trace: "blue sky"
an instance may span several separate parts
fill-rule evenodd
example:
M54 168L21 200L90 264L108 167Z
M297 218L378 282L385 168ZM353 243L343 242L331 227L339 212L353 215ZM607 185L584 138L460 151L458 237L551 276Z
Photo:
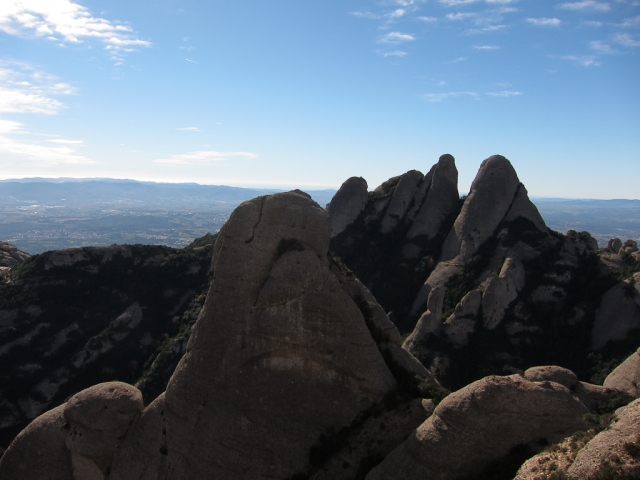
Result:
M498 152L511 160L531 195L582 198L640 198L640 0L426 0L367 1L211 0L107 0L1 0L0 5L0 178L44 177L106 177L215 184L314 188L337 187L349 176L363 176L371 187L413 168L425 173L443 152L455 155L460 174L460 191L467 191L483 159Z

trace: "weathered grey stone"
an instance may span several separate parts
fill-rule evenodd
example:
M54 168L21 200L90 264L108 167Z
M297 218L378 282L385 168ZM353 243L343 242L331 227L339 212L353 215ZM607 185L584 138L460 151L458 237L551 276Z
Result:
M411 239L420 236L431 238L435 237L440 231L444 221L458 208L459 196L457 185L458 181L458 173L453 156L446 154L441 156L433 171L430 187L427 192L426 198L417 214L413 223L407 234L407 238Z
M4 480L73 480L73 471L70 453L65 445L68 429L63 414L64 404L41 415L29 424L13 441L0 460L0 477Z
M603 385L608 388L627 393L635 398L640 397L640 349L629 357L620 365L609 374L605 380Z
M633 240L629 239L624 242L620 249L621 252L630 253L637 252L638 250L637 242Z
M640 328L640 313L638 305L640 302L640 293L634 289L626 282L620 282L604 294L600 303L600 308L596 311L596 315L592 333L592 345L595 350L600 349L610 340L623 340L631 330Z
M327 207L332 238L345 230L360 214L365 207L368 200L368 186L366 180L361 177L351 177L344 182L336 193Z
M505 312L507 308L517 297L519 292L523 287L525 283L525 273L522 263L516 258L510 257L505 260L498 277L493 277L489 279L482 298L483 320L485 328L492 330L497 327L504 317Z
M422 314L413 331L407 338L401 347L409 352L414 352L421 342L422 343L429 334L438 332L442 327L442 309L445 291L444 287L437 287L430 291L427 303L427 310Z
M133 386L120 382L109 382L96 385L80 392L69 399L65 405L64 416L70 427L65 443L71 454L76 478L98 478L109 473L116 450L131 423L142 411L144 406L141 392Z
M562 288L558 286L554 285L540 285L532 292L531 296L531 300L535 303L558 303L563 300L566 296L566 291Z
M369 459L383 458L398 445L403 442L412 431L424 422L425 418L431 415L434 409L433 401L424 399L414 399L414 400L402 402L398 407L389 411L383 411L371 416L351 433L343 448L326 463L317 473L312 476L310 480L352 480L362 473L363 464Z
M25 252L21 251L16 247L6 242L0 241L0 267L2 267L2 271L5 271L4 268L9 268L19 264L25 261L30 258L30 255Z
M517 375L506 377L491 376L475 382L448 396L437 406L433 414L401 445L388 455L382 463L367 475L366 480L422 479L426 478L444 480L461 478L467 475L480 473L487 465L508 455L512 448L518 445L534 444L544 438L550 442L554 442L577 430L584 429L583 415L589 412L564 386L550 382L531 382Z
M547 232L548 230L537 208L530 200L526 189L523 184L520 184L515 197L504 219L505 222L510 222L514 221L520 217L524 218L532 222L537 229L543 232Z
M222 478L231 479L267 477L286 478L309 470L309 450L330 429L337 431L351 423L360 412L379 401L397 386L368 329L360 309L343 289L338 279L330 269L328 257L329 229L325 212L310 199L292 192L253 199L239 206L219 233L213 256L214 276L204 307L194 328L187 349L170 381L165 395L164 420L166 431L166 473L157 477L178 480L198 478ZM128 463L118 459L118 479L139 478L128 472ZM156 452L148 462L154 469L162 465L162 452Z
M570 479L584 479L593 478L607 464L613 469L614 474L623 478L623 475L633 473L637 476L640 472L640 467L636 459L624 447L625 443L636 443L640 437L640 400L637 400L616 412L616 418L610 427L597 435L579 452L571 466L567 472Z
M499 155L494 155L483 162L477 175L473 182L468 196L452 228L443 245L441 258L445 261L455 259L464 262L471 258L488 238L492 236L496 228L505 217L515 197L520 185L517 175L510 162L505 158Z
M622 241L618 238L614 238L609 240L605 248L605 250L611 253L617 254L622 246Z
M617 392L617 391L603 386L591 384L586 382L579 382L573 391L574 395L593 413L600 413L600 408L602 404L611 403L611 401L618 402L622 400L626 402L632 401L635 398L623 392Z
M579 382L578 378L573 371L557 366L535 366L537 367L532 367L526 370L523 375L525 379L536 382L549 381L560 384L571 390L575 388Z
M479 289L475 289L468 292L456 306L452 315L445 321L444 328L444 332L451 343L456 347L466 346L468 339L468 335L474 331L477 319L476 317L482 302L482 293Z
M430 293L432 289L444 286L450 277L462 271L463 264L454 260L454 261L439 262L429 276L417 294L411 308L410 315L416 315L423 312Z
M418 185L422 180L424 176L420 171L412 170L402 175L396 187L389 205L381 222L380 230L383 234L391 231L405 215L411 203Z
M360 304L366 301L366 307L369 311L369 319L371 322L370 330L374 330L374 334L378 334L382 341L401 345L403 341L401 336L397 328L389 318L382 307L377 302L369 290L354 276L340 278L340 282L343 289L356 304Z
M431 168L428 173L424 175L423 179L416 189L412 201L413 206L407 211L406 217L408 222L413 222L418 212L421 208L425 200L427 194L431 186L432 182L433 175L438 164L434 164Z
M165 412L165 394L163 393L146 408L140 417L135 419L115 456L109 480L135 479L140 480L156 480L165 478L167 474L167 450Z

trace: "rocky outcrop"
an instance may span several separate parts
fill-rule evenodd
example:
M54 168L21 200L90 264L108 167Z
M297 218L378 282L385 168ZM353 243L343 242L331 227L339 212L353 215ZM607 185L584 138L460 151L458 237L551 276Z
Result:
M32 422L13 442L0 461L0 476L6 480L31 478L50 479L100 480L108 477L116 450L135 417L139 415L143 408L142 394L132 386L119 382L113 382L96 385L75 395L66 403L42 415Z
M332 238L345 230L360 214L366 205L368 198L368 186L366 181L361 177L351 177L345 181L327 206L327 212L329 216L330 229Z
M439 287L431 290L427 303L427 309L420 318L415 328L402 345L402 348L410 352L414 352L422 341L430 334L439 332L442 327L442 308L444 297L444 287Z
M482 302L482 293L479 289L475 289L468 292L456 306L453 313L447 319L444 325L444 332L448 339L455 347L459 347L467 345L468 335L475 330L477 315Z
M514 480L538 480L542 478L565 478L569 480L576 480L602 478L637 478L640 474L640 464L638 460L640 453L640 400L636 401L618 410L610 426L600 432L594 429L584 432L578 432L542 453L531 458L522 465Z
M635 398L640 398L640 348L633 354L607 376L603 385L608 388L618 391L624 392Z
M594 349L600 349L609 341L624 340L629 332L640 327L640 273L636 273L633 277L617 284L604 294L596 314L592 332L592 344Z
M422 181L424 177L422 173L416 170L411 170L400 177L389 204L381 221L380 228L380 233L385 234L391 231L405 215L414 197L416 188Z
M148 408L125 440L122 452L141 451L134 466L125 459L116 458L111 479L139 478L138 471L161 472L156 478L166 478L170 469L172 479L212 477L236 478L289 477L309 470L309 451L327 432L340 430L395 388L396 382L386 365L368 328L361 308L342 287L339 278L331 269L328 256L329 230L324 211L302 194L288 193L254 199L238 207L220 232L213 259L214 279L205 306L191 336L187 351L177 368L160 403ZM159 431L166 427L166 450L148 452L136 436ZM252 451L252 459L248 463L245 454Z
M418 237L423 237L430 239L436 237L449 216L456 211L459 200L459 195L457 186L458 180L458 173L453 156L446 154L441 156L439 160L430 173L432 175L425 177L426 191L426 198L419 203L416 200L417 212L407 235L408 240Z
M514 257L510 257L505 260L498 276L490 278L487 283L482 298L482 305L483 319L485 328L492 330L501 322L504 317L505 311L510 304L517 298L519 292L523 287L525 283L525 272L521 261Z
M442 480L462 478L467 475L478 474L492 462L505 458L514 447L528 445L532 448L543 448L538 444L543 439L554 442L577 430L584 429L583 416L588 411L571 393L566 387L550 382L537 383L528 381L517 375L506 377L486 377L450 395L439 404L432 415L401 445L388 455L384 461L367 475L367 480L388 479L410 479L437 478Z
M25 261L30 258L30 255L25 252L21 251L16 247L6 242L0 241L0 267L12 267L17 265Z
M539 366L535 367L532 367L526 370L523 375L524 378L530 381L537 382L549 381L557 383L571 390L575 389L579 382L578 378L575 373L565 368L554 366Z

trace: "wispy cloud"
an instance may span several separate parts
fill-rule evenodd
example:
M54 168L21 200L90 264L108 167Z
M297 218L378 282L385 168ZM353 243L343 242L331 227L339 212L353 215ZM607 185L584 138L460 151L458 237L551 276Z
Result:
M593 0L583 0L581 1L564 3L559 5L559 9L560 8L568 10L581 11L587 11L604 12L610 10L610 4L605 2L600 2Z
M197 127L194 126L190 127L184 127L176 128L176 130L183 131L200 132L201 130Z
M603 26L603 23L599 21L582 21L581 24L588 27L593 27L598 28Z
M462 13L458 12L460 13L453 13L447 14L445 18L448 20L455 21L459 21L475 17L476 13Z
M523 95L523 92L515 91L510 91L504 90L506 91L492 92L487 92L484 94L488 96L499 97L506 97L519 96Z
M15 121L0 119L0 152L6 155L10 155L20 157L21 161L34 165L52 167L59 166L95 163L83 155L77 153L75 149L69 146L56 146L42 145L35 143L29 143L15 138L16 133L23 135L27 133L23 129L21 123Z
M472 47L474 48L474 49L482 51L490 51L502 49L501 48L500 46L490 45L476 45Z
M631 35L627 33L618 33L613 37L614 42L626 47L640 47L640 40L638 40Z
M625 19L621 25L619 26L624 27L640 27L640 15L634 17Z
M549 58L556 58L567 61L571 62L579 66L588 67L600 66L600 63L595 56L574 56L576 55L558 56L550 55Z
M156 163L172 165L205 165L224 161L233 158L237 158L254 159L259 157L255 154L250 152L244 152L240 151L234 152L222 152L208 150L204 151L199 151L183 154L173 155L168 158L152 160Z
M59 144L78 145L80 145L84 143L84 141L82 140L70 140L55 138L57 139L50 139L46 141L55 143Z
M398 50L394 51L386 52L382 51L378 51L376 52L384 57L392 57L394 56L399 57L403 57L407 55L407 52L401 51L402 50Z
M597 53L602 54L613 54L617 53L610 45L606 44L601 41L591 41L590 44L591 49L596 51Z
M436 22L438 20L436 17L420 16L416 18L418 19L417 20L425 22L430 23Z
M410 41L414 41L415 39L414 35L398 32L391 32L381 37L378 41L381 43L398 43Z
M452 60L443 62L445 64L452 64L462 62L468 60L468 57L459 57Z
M490 25L482 28L470 29L465 31L464 33L468 35L487 33L489 33L504 30L507 26L503 24L499 24L501 25Z
M86 7L68 0L6 0L0 3L0 30L11 35L26 37L33 35L64 43L78 44L87 39L97 39L105 45L105 49L109 51L112 59L121 62L121 53L134 51L138 47L149 47L151 42L137 38L133 31L129 26L92 16Z
M188 58L185 58L186 61L189 62L198 64L199 62L193 60Z
M464 5L474 3L478 1L479 0L438 0L441 1L439 2L448 6L453 6Z
M535 26L548 27L557 27L562 23L560 19L556 18L527 18L526 21L531 24Z
M462 91L458 92L435 93L425 94L420 97L423 100L430 102L441 102L446 100L450 98L461 97L476 97L479 95L475 92Z
M61 81L57 78L35 69L26 64L18 62L0 62L0 113L35 113L51 115L56 113L64 107L63 103L52 97L73 94L75 89L70 85Z

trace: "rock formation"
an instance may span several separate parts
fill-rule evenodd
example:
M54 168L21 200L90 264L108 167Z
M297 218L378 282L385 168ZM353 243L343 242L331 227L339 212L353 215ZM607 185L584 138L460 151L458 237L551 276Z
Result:
M514 447L521 445L540 448L540 439L554 442L575 431L584 428L583 415L589 411L571 393L566 387L550 382L537 383L528 381L517 375L506 377L489 377L473 383L450 395L441 402L430 417L401 445L388 455L384 461L367 475L367 480L415 479L436 478L440 480L463 478L469 475L479 473L493 462L507 457Z
M627 406L618 410L610 426L599 432L595 428L585 432L578 432L550 449L531 458L522 465L514 480L537 480L541 478L565 478L569 480L576 480L600 478L611 478L632 479L640 476L640 420L640 400L637 400Z
M327 212L329 216L330 229L332 238L342 232L355 220L365 207L368 199L368 186L366 181L361 177L351 177L344 182L333 198L331 202L327 207Z
M603 383L604 387L623 392L628 394L635 398L640 398L640 348L609 374Z

